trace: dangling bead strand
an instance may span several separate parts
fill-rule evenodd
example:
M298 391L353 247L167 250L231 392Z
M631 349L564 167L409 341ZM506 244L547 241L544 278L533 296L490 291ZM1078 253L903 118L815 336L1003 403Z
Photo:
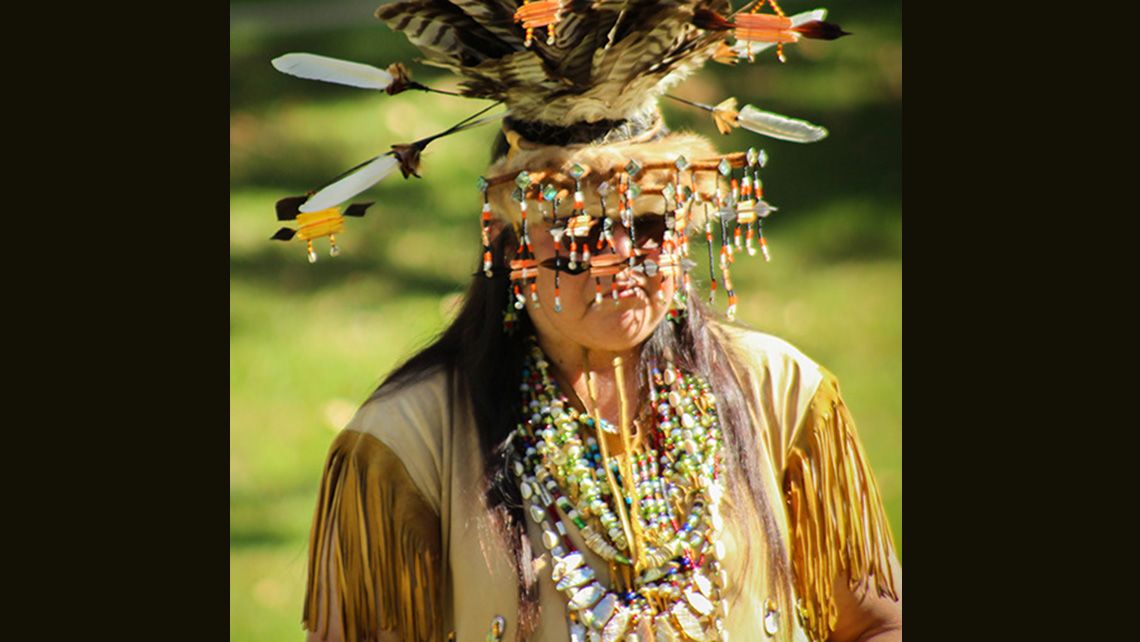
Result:
M712 225L708 204L705 205L705 237L707 245L709 266L710 289L709 300L710 305L715 303L715 296L717 288L717 282L714 270L714 254L712 229ZM721 196L718 186L717 198L719 203Z
M484 177L480 177L477 184L478 187L482 193L483 200L481 218L481 234L483 246L483 272L487 278L491 278L493 274L492 270L493 266L493 257L490 238L490 228L492 219L488 193L489 183Z

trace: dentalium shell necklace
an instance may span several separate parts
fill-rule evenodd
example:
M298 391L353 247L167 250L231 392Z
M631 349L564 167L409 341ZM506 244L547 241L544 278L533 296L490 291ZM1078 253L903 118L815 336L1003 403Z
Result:
M552 581L568 600L571 642L644 640L709 642L728 639L723 620L729 608L721 596L727 580L722 564L724 549L718 535L724 526L719 507L723 491L721 460L722 437L713 394L706 382L669 364L651 369L650 400L654 417L639 445L610 457L602 432L617 433L619 428L575 409L561 393L549 373L549 363L533 338L521 385L523 421L516 428L514 469L529 517L542 527L542 541L551 554ZM567 521L576 528L589 549L608 563L611 588L606 588L568 536Z

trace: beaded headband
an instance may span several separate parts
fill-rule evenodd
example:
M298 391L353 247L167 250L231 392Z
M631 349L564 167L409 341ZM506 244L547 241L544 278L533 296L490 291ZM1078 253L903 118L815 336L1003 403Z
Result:
M655 102L661 95L708 112L722 135L738 127L783 140L811 143L827 135L825 128L746 105L738 110L734 97L712 106L669 95L666 91L709 60L732 65L773 47L783 63L785 46L804 37L831 40L846 34L819 9L787 17L775 0L755 0L734 11L729 0L523 0L521 7L516 0L405 0L381 6L375 15L393 29L402 32L427 56L423 63L448 69L463 77L459 92L441 91L413 81L406 67L399 63L383 68L303 53L290 53L272 60L275 69L294 76L381 91L390 95L413 90L493 100L491 105L442 132L408 144L401 144L348 170L319 190L279 201L277 219L296 222L298 229L280 228L272 240L306 240L310 263L317 259L312 240L328 236L333 257L339 253L334 236L344 228L344 216L362 216L371 202L341 206L399 169L405 178L419 175L421 153L433 140L503 118L507 151L477 183L482 196L483 272L489 277L500 271L510 272L515 308L522 309L526 290L537 304L536 278L540 268L555 270L556 310L561 310L557 285L560 273L592 275L601 297L601 278L627 269L672 277L682 298L690 283L689 238L702 230L708 247L711 298L719 288L713 264L717 254L730 319L737 305L729 270L738 249L770 258L761 223L775 208L764 201L760 172L768 158L762 150L686 158L683 152L646 158L642 151L657 143L669 144L676 135L666 136ZM569 253L539 265L532 251L527 222L528 202L542 210L557 248L569 239ZM506 265L492 265L492 219L512 221L519 241L519 254ZM638 214L659 209L664 220L658 252L645 252L637 247ZM620 161L576 162L574 152L613 148L626 154ZM634 245L628 260L617 258L612 238L614 224L624 225ZM516 167L526 158L537 158L535 166ZM716 227L720 228L720 250L714 251ZM485 115L501 103L506 111ZM543 149L566 153L544 156Z

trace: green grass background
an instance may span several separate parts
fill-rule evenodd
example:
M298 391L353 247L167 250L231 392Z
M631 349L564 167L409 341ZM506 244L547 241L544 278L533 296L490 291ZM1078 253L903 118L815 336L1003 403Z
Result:
M308 264L302 242L280 243L267 240L279 226L272 213L274 200L316 188L347 168L400 142L408 142L445 128L487 103L409 91L393 97L287 77L271 69L270 58L291 51L308 51L382 66L419 57L407 41L370 17L374 3L249 1L231 3L230 230L230 640L245 642L299 640L307 536L324 456L334 435L391 368L442 330L478 260L478 195L473 182L486 166L494 127L469 131L433 144L423 159L423 180L392 177L364 195L377 201L365 218L350 220L339 239L343 253L333 260L319 241L320 261ZM780 209L765 225L774 261L740 258L732 274L741 300L739 319L786 339L838 375L879 481L898 545L902 545L901 386L901 8L897 2L830 4L831 18L855 35L835 42L805 42L789 48L785 66L768 54L732 69L712 64L674 92L710 104L728 97L828 126L831 137L810 146L774 141L741 131L721 138L706 115L668 101L662 104L670 126L713 136L723 152L761 145L771 156L764 178L767 199ZM412 63L415 78L437 87L455 88L456 79ZM786 0L783 9L794 14L820 5Z

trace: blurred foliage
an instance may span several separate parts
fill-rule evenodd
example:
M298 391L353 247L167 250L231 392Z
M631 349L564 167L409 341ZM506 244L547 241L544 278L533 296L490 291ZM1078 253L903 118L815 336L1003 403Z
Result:
M478 201L473 181L486 167L495 127L472 130L434 144L424 156L424 179L392 177L363 196L377 202L363 219L349 220L339 240L343 255L330 259L324 240L317 243L322 258L310 266L302 242L280 243L267 240L279 225L272 213L276 199L318 187L348 168L389 148L437 132L481 108L485 102L412 92L390 97L281 75L268 64L273 57L292 51L307 51L383 66L420 57L408 42L371 18L374 3L237 0L231 3L230 424L231 641L264 642L304 638L299 625L309 526L328 443L389 370L442 330L478 261ZM740 320L788 340L838 375L875 469L900 549L902 544L901 385L901 5L896 1L833 4L830 17L854 35L834 42L807 41L788 48L788 64L780 65L771 54L733 68L712 64L674 92L712 105L727 97L825 125L832 135L811 146L768 140L740 131L720 138L707 115L667 100L661 103L670 126L714 136L723 151L763 145L771 158L764 175L766 198L780 209L764 225L774 261L741 259L732 274L740 297ZM411 64L416 80L445 89L457 87L456 79L428 66ZM786 0L783 8L791 14L818 6Z

